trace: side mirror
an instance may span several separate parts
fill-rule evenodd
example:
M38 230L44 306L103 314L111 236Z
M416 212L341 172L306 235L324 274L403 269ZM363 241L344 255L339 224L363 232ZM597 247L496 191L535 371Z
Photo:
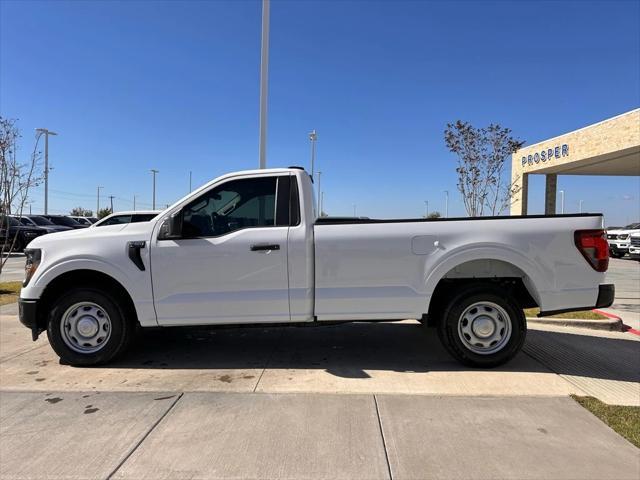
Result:
M161 240L168 239L177 239L182 237L182 224L183 216L182 211L178 211L165 218L161 226L158 238Z

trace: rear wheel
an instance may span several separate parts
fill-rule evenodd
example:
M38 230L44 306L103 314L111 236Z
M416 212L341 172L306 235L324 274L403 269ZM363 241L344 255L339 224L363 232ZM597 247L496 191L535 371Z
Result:
M134 332L134 326L126 319L123 311L112 296L106 292L87 288L75 288L55 302L52 307L47 327L47 332L50 344L63 362L74 366L88 366L102 364L112 360L126 349L130 342Z
M610 253L611 256L615 258L622 258L624 255L624 253L616 252L618 251L611 250Z
M439 335L446 349L461 363L475 367L493 367L505 363L518 353L524 342L526 335L526 321L523 310L510 298L505 298L505 292L491 286L477 285L465 288L453 297L444 308L439 327Z

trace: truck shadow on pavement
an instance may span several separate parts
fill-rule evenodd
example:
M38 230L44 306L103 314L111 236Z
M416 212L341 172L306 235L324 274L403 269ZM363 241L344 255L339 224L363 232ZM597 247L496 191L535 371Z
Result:
M406 322L354 323L316 327L224 328L172 328L143 331L127 354L120 360L99 368L168 369L321 369L335 376L345 378L369 378L367 371L380 370L399 372L468 371L483 371L461 365L451 357L441 345L435 329L427 329L417 323ZM553 331L530 330L524 350L507 364L491 371L546 373L551 369L555 373L640 383L640 372L637 367L640 356L640 342L630 340L583 335Z

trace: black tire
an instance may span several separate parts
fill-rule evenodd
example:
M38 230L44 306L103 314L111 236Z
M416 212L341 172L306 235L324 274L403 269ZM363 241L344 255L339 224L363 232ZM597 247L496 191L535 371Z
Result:
M472 285L462 289L452 297L443 310L438 329L439 336L444 346L452 356L465 365L480 368L486 368L495 367L505 363L515 356L523 346L527 333L526 320L523 311L514 300L505 296L505 291L490 285ZM504 321L510 322L511 334L498 351L488 353L478 353L474 351L463 341L459 332L459 322L465 321L460 317L469 307L480 302L487 302L499 306L509 318Z
M624 253L619 253L615 251L611 250L610 253L611 257L616 258L622 258L624 255Z
M23 239L19 236L17 236L13 245L13 251L16 252L22 252L24 249L24 243Z
M107 292L92 288L83 288L79 287L70 289L67 293L55 301L52 305L47 324L47 332L50 345L58 355L62 363L74 366L92 366L106 363L112 360L125 351L129 345L135 333L135 321L126 318L125 309L121 307L112 295ZM110 324L110 334L104 344L99 345L99 350L89 353L77 351L68 346L63 337L61 326L65 313L73 306L83 302L89 302L96 305L107 314Z

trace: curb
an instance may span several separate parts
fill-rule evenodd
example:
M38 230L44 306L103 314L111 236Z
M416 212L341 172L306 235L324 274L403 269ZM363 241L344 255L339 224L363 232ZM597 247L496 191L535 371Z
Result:
M551 325L563 327L571 327L610 331L625 331L623 321L618 318L611 318L598 320L576 319L568 319L544 317L528 317L527 320L528 323Z

